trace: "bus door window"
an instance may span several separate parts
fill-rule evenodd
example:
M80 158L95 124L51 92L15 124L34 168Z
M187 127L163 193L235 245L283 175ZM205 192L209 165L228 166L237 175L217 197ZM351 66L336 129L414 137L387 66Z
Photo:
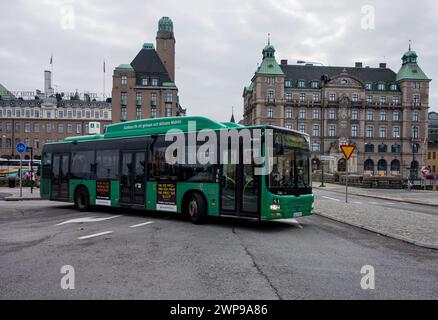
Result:
M255 168L254 164L252 160L253 158L251 149L244 149L243 152L243 172L242 189L243 187L242 196L242 208L243 212L252 213L258 212L258 181L255 175Z
M134 197L133 202L137 204L143 204L145 199L145 165L146 167L145 158L145 152L135 152L135 162L133 168L134 169L133 176Z
M126 203L130 203L131 201L131 176L132 166L133 154L131 153L123 153L122 155L121 174L121 179L120 183L121 187L121 200L119 201Z
M221 181L222 193L222 209L228 211L236 211L236 197L237 177L237 173L238 153L234 150L229 149L224 151L222 160L223 166Z

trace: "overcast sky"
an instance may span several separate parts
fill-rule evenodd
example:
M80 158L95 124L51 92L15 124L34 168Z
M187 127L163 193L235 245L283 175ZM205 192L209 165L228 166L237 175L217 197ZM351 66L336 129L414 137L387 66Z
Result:
M277 62L281 59L317 61L329 65L353 66L355 61L362 61L365 65L376 66L382 61L397 73L401 64L401 57L408 47L408 40L412 38L413 46L419 56L419 63L429 78L438 79L438 36L438 2L434 0L399 1L321 0L304 1L292 0L192 0L188 1L148 0L59 0L29 0L3 1L0 16L0 82L11 91L44 89L43 70L50 69L50 57L53 52L54 66L54 83L60 91L88 91L101 95L103 90L103 60L106 60L106 93L110 95L112 84L112 72L117 65L131 62L144 42L155 42L158 20L163 16L168 16L173 20L176 40L176 83L179 88L180 101L190 115L204 115L222 121L229 121L233 105L237 120L242 118L243 103L242 94L244 86L248 85L262 57L262 50L267 42L267 34L271 33L271 43L275 46ZM431 110L438 111L438 80L431 83ZM368 18L369 9L362 11L364 6L375 8L375 26Z

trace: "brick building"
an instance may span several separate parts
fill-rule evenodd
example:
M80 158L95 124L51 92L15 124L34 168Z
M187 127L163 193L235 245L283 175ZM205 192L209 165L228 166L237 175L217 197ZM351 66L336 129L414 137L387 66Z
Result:
M17 99L5 100L0 100L0 157L5 158L17 158L16 145L21 142L33 148L35 157L38 159L41 154L42 146L46 143L60 141L70 136L76 136L87 135L90 122L100 122L102 133L105 126L111 124L111 104L106 102L75 100L58 100L55 98L38 98L40 99L24 100Z
M418 174L418 168L424 165L427 149L429 93L430 80L417 64L417 54L410 49L403 56L401 69L397 74L383 63L377 68L364 67L362 63L356 63L355 67L340 67L308 65L289 65L286 59L278 64L275 57L275 48L269 44L263 50L263 60L252 78L251 83L243 92L244 106L244 121L245 125L269 124L301 131L310 134L312 141L312 164L314 172L321 169L320 155L331 155L334 160L324 167L332 173L346 171L346 162L338 146L345 144L356 144L357 150L349 164L350 173L373 175L398 175L409 176L411 165Z
M126 121L148 118L178 116L185 116L185 110L179 105L178 89L175 83L175 39L173 31L173 21L167 17L164 17L159 20L158 30L156 38L156 47L151 43L145 43L140 51L130 64L122 64L115 68L113 76L112 103L112 121L115 123Z

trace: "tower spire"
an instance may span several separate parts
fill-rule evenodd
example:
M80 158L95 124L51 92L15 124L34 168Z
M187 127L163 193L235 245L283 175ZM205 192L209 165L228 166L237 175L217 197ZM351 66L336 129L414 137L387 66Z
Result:
M413 41L409 40L409 51L411 51L411 42Z
M270 33L268 33L268 45L270 45Z

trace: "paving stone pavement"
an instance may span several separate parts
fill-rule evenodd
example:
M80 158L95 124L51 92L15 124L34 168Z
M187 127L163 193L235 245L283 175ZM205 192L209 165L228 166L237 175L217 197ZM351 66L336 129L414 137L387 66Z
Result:
M22 192L22 197L20 197L20 187L14 188L0 187L0 200L7 201L33 200L37 200L40 199L40 189L38 188L34 188L32 194L29 187L23 187Z

